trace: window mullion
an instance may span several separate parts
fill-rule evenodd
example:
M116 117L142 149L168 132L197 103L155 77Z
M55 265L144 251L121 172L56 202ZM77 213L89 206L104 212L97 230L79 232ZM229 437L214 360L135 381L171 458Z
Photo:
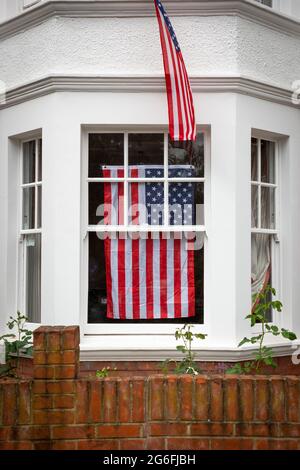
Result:
M35 182L34 191L35 195L34 204L34 208L35 212L34 217L35 218L34 227L36 229L38 225L37 220L38 222L38 188L36 184L36 183L38 179L38 141L36 138L35 143Z
M129 153L128 144L128 135L127 131L124 135L124 224L127 228L128 226L128 215L129 197L128 177L129 177L128 170L128 151Z
M168 133L164 133L164 226L168 226L169 222L168 211L168 199L169 197L168 192L169 188L168 181Z

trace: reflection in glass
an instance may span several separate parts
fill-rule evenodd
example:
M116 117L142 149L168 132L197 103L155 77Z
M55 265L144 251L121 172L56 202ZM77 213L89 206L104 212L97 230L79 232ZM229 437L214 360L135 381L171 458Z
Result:
M38 181L41 182L42 180L42 139L39 139L38 144Z
M251 140L251 181L258 181L258 143L257 139L253 138Z
M35 187L26 187L28 188L23 188L23 215L22 219L23 221L22 226L23 230L35 229Z
M37 186L37 196L38 194L37 203L37 228L41 228L42 224L42 186Z
M103 166L115 166L116 168L120 168L124 167L124 134L105 133L101 134L89 134L89 177L103 177Z
M262 140L261 143L261 181L265 183L275 183L275 143L273 142Z
M23 144L23 184L26 184L35 182L35 147L36 145L34 139L33 141L27 142Z
M204 177L204 133L198 133L195 142L174 142L170 140L169 141L168 160L169 166L178 165L186 165L191 167L194 169L192 173L189 177ZM175 177L170 173L172 173L171 168L169 172L169 177ZM186 177L188 175L183 174L182 177Z
M261 227L265 229L275 229L276 224L275 215L275 188L263 187L261 189Z
M252 185L251 188L251 200L252 220L252 228L257 228L258 226L258 186L254 185Z
M41 234L34 234L25 236L26 277L26 289L25 296L26 314L30 322L35 323L39 323L41 320Z
M157 167L158 165L161 166L162 176L163 178L164 150L164 134L129 134L128 138L129 140L129 166L140 166L140 165L149 167L150 166Z

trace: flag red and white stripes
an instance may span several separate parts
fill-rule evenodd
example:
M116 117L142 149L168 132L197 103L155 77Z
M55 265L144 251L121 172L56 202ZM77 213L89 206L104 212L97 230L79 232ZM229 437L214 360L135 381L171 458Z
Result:
M178 141L194 141L196 138L196 127L193 97L188 76L180 47L173 28L169 19L160 0L154 0L159 27L164 66L168 102L169 120L169 131L171 140Z
M161 232L156 239L151 238L151 234L146 233L136 239L129 238L108 238L104 239L106 267L107 291L107 317L112 319L135 320L186 318L195 315L194 251L188 248L189 243L184 237L180 239L172 238L164 239ZM122 224L124 195L123 183L107 182L104 185L104 201L105 223L109 225ZM131 183L129 193L129 205L144 204L145 183ZM103 170L103 177L108 178L123 177L125 170L111 167ZM145 170L137 167L130 169L130 177L143 177ZM140 223L140 219L136 216L135 223Z

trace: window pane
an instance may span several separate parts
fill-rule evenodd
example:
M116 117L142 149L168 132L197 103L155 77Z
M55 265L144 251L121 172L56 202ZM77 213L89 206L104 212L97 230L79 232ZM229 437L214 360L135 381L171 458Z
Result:
M31 187L27 188L23 188L23 222L22 227L24 230L33 229L35 228L35 187Z
M275 211L275 188L263 187L261 189L261 227L267 229L276 229Z
M148 182L146 183L135 183L129 184L129 206L128 204L129 222L133 225L142 225L146 224L151 225L162 225L164 222L164 183L152 183Z
M261 181L267 183L275 183L275 144L276 143L262 140L261 143Z
M114 170L122 169L124 165L124 134L114 134L104 133L102 134L89 134L89 177L103 177L103 166L114 167Z
M37 204L38 204L37 211L37 228L41 228L42 224L42 188L43 187L39 186L37 188L38 199Z
M169 221L170 225L204 225L204 183L179 182L181 183L171 183L169 186Z
M257 228L259 226L258 221L258 186L254 185L252 185L251 188L251 196L252 216L252 226L253 228Z
M25 251L26 249L25 257L26 261L25 263L26 269L25 288L26 314L30 322L37 323L41 321L41 234L35 234L25 237Z
M253 138L251 140L251 181L258 181L258 143L257 139Z
M129 134L129 166L147 166L148 171L152 168L157 168L157 165L160 166L160 171L162 172L161 177L163 177L164 151L164 134ZM144 177L141 173L140 177Z
M107 183L89 183L89 225L98 225L99 223L109 225L122 225L124 216L124 183Z
M267 285L272 285L272 271L271 248L271 236L267 234L252 234L251 239L251 252L252 258L251 277L252 299L252 304L254 309L256 305L256 298L257 294L262 293ZM268 321L272 321L272 312L271 309L267 316Z
M169 177L204 177L204 133L198 133L195 142L174 142L169 139L168 161L169 165Z
M153 234L153 238L148 234L135 234L126 239L114 237L106 240L101 239L94 233L89 233L89 285L88 308L88 323L95 323L109 322L114 323L123 322L180 323L184 322L203 323L203 280L204 258L203 251L204 239L203 234L199 234L189 242L182 234L173 234L167 238L163 238L162 234Z
M39 139L38 144L38 181L41 182L42 180L42 139Z
M31 183L35 182L35 141L31 141L23 144L23 184Z

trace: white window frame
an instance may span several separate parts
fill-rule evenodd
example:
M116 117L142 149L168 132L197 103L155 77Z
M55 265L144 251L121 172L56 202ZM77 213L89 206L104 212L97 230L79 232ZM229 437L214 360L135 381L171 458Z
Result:
M19 199L19 238L19 245L18 260L19 264L18 271L18 310L25 315L27 315L26 308L26 274L27 262L25 240L27 235L40 234L42 239L42 219L41 222L41 227L37 229L38 213L38 187L42 188L43 180L43 173L41 181L38 179L39 171L39 160L38 156L39 152L39 141L43 139L41 135L20 141L20 151L19 160L20 164L19 179L19 186L20 190ZM23 229L23 189L35 187L35 213L34 215L35 219L34 228L30 229ZM24 167L23 158L24 158L23 149L24 144L35 141L35 182L31 183L23 183L23 171ZM40 323L27 322L26 326L31 329L34 329L42 324L42 313ZM41 208L41 219L42 217L42 206Z
M251 191L253 186L258 187L258 223L259 227L251 227L251 234L269 234L271 241L271 272L272 286L276 291L278 300L281 298L281 293L280 258L281 253L280 250L280 197L281 177L280 164L281 166L280 151L280 141L262 133L257 133L253 132L251 137L258 140L258 156L258 166L257 170L258 172L257 181L251 181ZM265 229L260 227L261 221L261 187L274 188L275 192L275 205L274 209L275 213L275 229ZM269 183L261 182L261 142L262 140L274 143L275 145L275 154L274 158L275 170L275 183ZM281 316L277 311L273 311L271 324L281 325Z
M168 178L167 168L168 162L168 130L164 127L153 126L149 127L139 126L123 128L119 126L109 127L94 126L82 129L82 191L82 236L81 279L80 323L83 335L152 335L174 335L175 328L178 328L185 323L159 323L155 324L146 322L140 323L118 323L88 324L88 265L89 261L88 252L88 233L93 232L105 232L109 231L124 232L128 231L149 232L200 232L204 234L204 259L207 255L207 231L210 224L209 214L210 200L210 186L209 182L210 166L210 127L202 127L197 130L204 134L204 159L205 171L204 178ZM156 182L164 182L166 191L167 182L189 181L204 183L204 215L205 225L191 226L168 226L165 218L165 226L138 226L128 225L120 227L112 226L88 226L88 186L90 182L98 182L113 181L112 178L88 178L88 148L89 134L95 133L125 133L125 144L129 133L139 133L160 134L164 133L165 137L164 146L164 160L165 170L163 178L155 178ZM206 320L209 316L206 309L208 270L207 264L204 260L204 323L195 325L195 331L207 332ZM125 186L132 182L146 182L147 178L128 178L128 158L126 144L124 149L125 159L125 177L117 180L124 181ZM125 217L128 222L128 212ZM148 181L154 182L154 178ZM124 187L124 195L126 190ZM124 209L126 211L126 203Z

